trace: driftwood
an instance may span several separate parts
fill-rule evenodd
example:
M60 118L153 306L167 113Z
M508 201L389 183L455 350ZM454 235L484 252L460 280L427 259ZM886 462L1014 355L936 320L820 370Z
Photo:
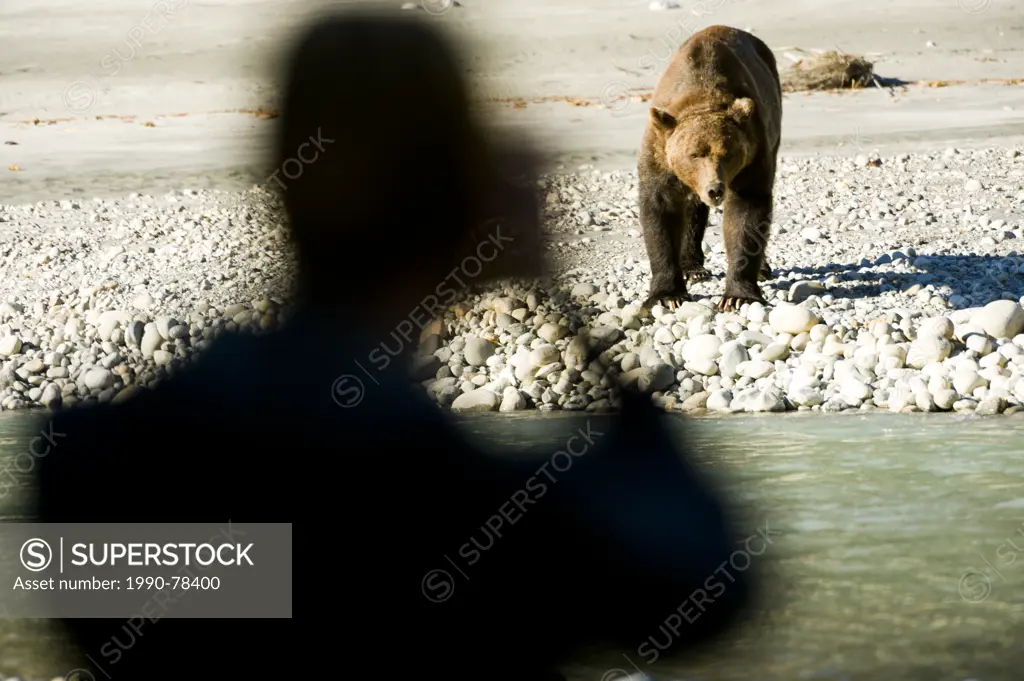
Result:
M783 91L788 93L838 89L868 87L876 82L876 77L873 72L873 64L861 57L830 51L798 59L789 69L780 74Z

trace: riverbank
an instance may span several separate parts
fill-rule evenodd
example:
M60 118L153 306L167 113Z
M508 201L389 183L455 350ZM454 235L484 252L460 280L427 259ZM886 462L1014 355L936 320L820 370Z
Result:
M469 271L463 300L425 338L413 375L444 409L497 411L614 409L620 383L634 384L671 411L918 409L1012 412L1018 404L1018 309L973 313L995 300L1020 301L1024 147L1020 2L885 0L827 0L814 5L758 0L662 3L679 7L653 12L649 2L575 0L478 3L432 3L421 13L470 47L465 66L484 118L498 129L530 134L553 162L544 187L553 282L475 290ZM0 409L118 400L161 381L225 331L273 329L287 313L292 259L275 186L267 167L281 83L274 69L296 28L333 3L316 0L220 0L143 13L126 0L103 0L84 13L63 0L46 0L30 7L0 7L0 35L10 47L0 59L6 87L0 98L0 157L7 179L0 190L0 292ZM718 213L706 234L708 266L718 279L692 286L696 301L676 311L639 311L649 274L635 209L635 153L647 114L644 102L675 46L691 32L713 23L747 28L770 44L783 68L806 50L835 49L867 56L879 75L905 85L786 95L775 221L767 250L774 277L763 285L769 306L748 306L732 316L712 312L724 269ZM396 320L396 336L381 339L381 351L406 345L409 321Z
M1024 401L1024 309L1024 253L1024 148L961 151L951 148L942 152L881 157L855 150L847 156L781 159L774 225L767 252L774 276L762 286L769 305L745 305L737 314L714 313L725 267L719 213L713 214L705 240L707 266L717 278L691 286L695 300L675 310L639 308L647 292L649 270L635 210L635 174L625 171L582 170L543 178L545 237L553 276L547 281L477 288L469 264L453 286L461 299L423 333L413 376L442 407L457 411L614 410L622 384L648 392L664 409L694 412L879 409L937 411L1014 412ZM187 190L163 195L0 206L0 405L5 409L107 402L156 384L226 331L272 330L287 314L293 259L279 196L262 185L241 193ZM382 353L405 347L412 322L396 320L396 332L380 341Z

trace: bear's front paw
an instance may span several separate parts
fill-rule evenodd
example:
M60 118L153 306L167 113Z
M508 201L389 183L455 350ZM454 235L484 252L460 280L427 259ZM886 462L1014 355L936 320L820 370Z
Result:
M656 305L661 305L671 310L677 309L681 303L690 301L691 298L685 288L678 288L668 291L663 290L652 292L642 306L649 310Z
M698 265L683 268L683 274L688 283L693 283L705 281L712 279L713 277L712 273L703 266Z
M724 294L717 306L718 312L725 312L738 311L744 303L758 302L765 304L766 302L757 285L748 283L727 281Z
M643 307L650 309L656 305L660 305L672 311L678 309L681 303L691 301L689 294L682 294L669 297L665 296L654 298L649 298Z

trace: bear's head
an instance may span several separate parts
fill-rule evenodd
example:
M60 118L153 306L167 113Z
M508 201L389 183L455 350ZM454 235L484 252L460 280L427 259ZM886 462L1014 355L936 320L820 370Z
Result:
M665 160L668 166L683 183L698 195L703 202L711 208L722 204L734 178L751 163L757 150L756 138L749 124L755 109L753 99L739 98L724 106L709 110L676 115L665 109L651 107L651 120L665 135Z

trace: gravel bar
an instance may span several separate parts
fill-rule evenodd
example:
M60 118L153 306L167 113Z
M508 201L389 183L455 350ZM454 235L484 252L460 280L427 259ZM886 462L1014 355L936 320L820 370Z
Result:
M706 265L717 278L691 286L694 300L675 310L641 308L650 276L637 217L635 171L598 172L586 166L540 179L552 275L541 282L498 282L481 288L468 279L456 302L422 331L411 375L441 407L455 411L615 410L623 384L646 391L665 409L695 413L870 410L1014 413L1024 404L1024 254L1024 148L996 148L880 157L869 155L780 159L772 234L767 251L774 277L761 285L768 303L746 305L737 313L715 313L725 267L719 212L713 212L705 239ZM279 196L262 186L241 193L185 190L161 195L0 206L0 405L5 410L123 400L154 385L192 359L222 332L266 333L288 317L294 260ZM405 341L397 331L380 342L384 352Z

